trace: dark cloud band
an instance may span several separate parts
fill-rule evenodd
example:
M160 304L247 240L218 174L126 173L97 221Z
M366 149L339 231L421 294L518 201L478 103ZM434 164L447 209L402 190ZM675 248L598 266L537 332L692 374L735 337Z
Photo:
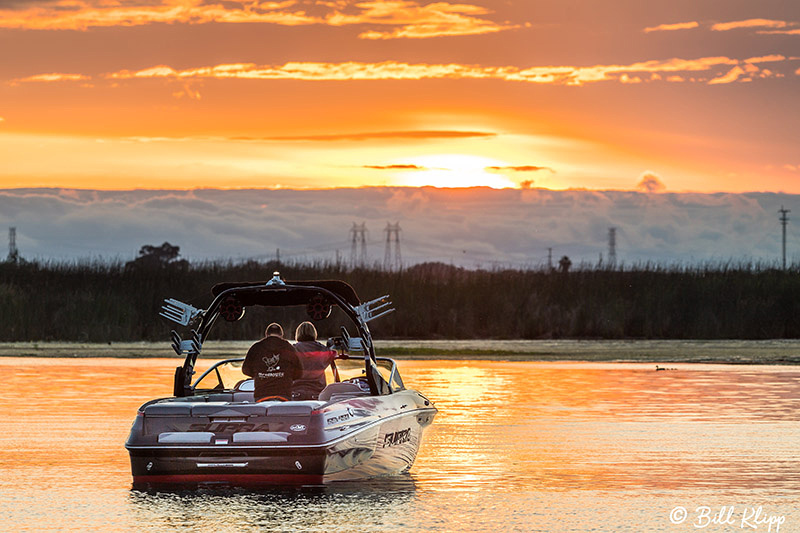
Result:
M100 257L132 259L143 245L167 241L180 246L182 254L191 260L218 259L230 260L269 259L277 247L285 258L334 260L350 251L349 231L354 221L365 222L371 236L369 257L383 258L381 231L387 220L398 220L403 227L403 259L409 262L444 261L472 267L485 258L516 265L541 266L550 247L555 255L568 255L575 264L596 262L598 254L606 252L608 227L616 227L618 260L627 264L645 260L671 264L729 259L767 261L779 258L780 232L776 225L779 206L800 205L800 196L768 193L716 194L620 191L521 189L456 189L377 187L371 188L316 190L227 190L203 189L184 191L143 190L109 191L46 189L0 190L0 227L17 227L17 246L25 259ZM360 206L356 217L352 206ZM657 185L652 179L643 185Z

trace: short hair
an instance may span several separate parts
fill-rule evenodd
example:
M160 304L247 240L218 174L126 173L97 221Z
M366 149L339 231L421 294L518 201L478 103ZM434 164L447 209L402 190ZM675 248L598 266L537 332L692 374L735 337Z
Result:
M283 330L279 323L272 323L268 325L265 331L266 336L270 336L272 335L276 336L283 337Z
M299 324L297 328L295 334L295 338L297 342L306 341L313 341L317 339L317 332L315 326L310 322L306 321Z

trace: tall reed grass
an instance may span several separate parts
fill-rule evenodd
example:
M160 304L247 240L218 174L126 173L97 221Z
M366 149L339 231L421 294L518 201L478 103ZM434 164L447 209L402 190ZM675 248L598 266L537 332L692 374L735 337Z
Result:
M398 311L370 324L376 338L464 339L477 338L593 338L752 339L800 337L800 273L795 266L787 272L759 264L631 265L615 269L581 266L567 273L544 270L469 270L439 263L426 263L392 272L374 268L350 269L336 263L213 262L133 268L117 261L0 263L0 341L71 341L104 342L166 339L171 326L157 315L163 299L170 296L204 308L211 300L210 287L221 281L265 281L278 269L285 279L341 279L352 284L363 301L389 293ZM255 339L263 330L263 321L240 328L222 328L217 336L229 339ZM255 317L270 318L265 311L256 311Z

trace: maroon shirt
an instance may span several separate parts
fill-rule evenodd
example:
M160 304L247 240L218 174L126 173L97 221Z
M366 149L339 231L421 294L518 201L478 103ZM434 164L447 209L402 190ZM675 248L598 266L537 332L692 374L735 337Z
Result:
M302 370L302 375L293 382L293 391L303 398L317 398L326 385L325 370L331 363L337 355L336 351L330 350L320 343L316 341L301 341L294 345Z
M271 396L280 396L290 401L293 380L301 376L301 366L294 349L288 341L276 336L269 336L254 344L248 351L242 367L243 373L254 378L254 397L256 401Z

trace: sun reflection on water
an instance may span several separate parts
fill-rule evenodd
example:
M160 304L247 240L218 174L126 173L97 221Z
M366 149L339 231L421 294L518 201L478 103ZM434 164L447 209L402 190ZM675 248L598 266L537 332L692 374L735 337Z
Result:
M58 359L54 360L1 358L0 366L7 384L0 392L0 503L8 530L49 530L160 531L176 529L230 531L563 531L567 530L674 531L667 514L674 505L742 505L760 503L800 525L800 513L795 504L800 497L800 371L796 368L683 364L670 371L656 371L652 364L571 363L518 363L483 361L399 361L404 382L432 399L440 412L425 434L417 460L409 475L371 481L286 490L217 490L146 493L132 490L128 459L123 444L138 406L151 397L169 395L175 360Z

